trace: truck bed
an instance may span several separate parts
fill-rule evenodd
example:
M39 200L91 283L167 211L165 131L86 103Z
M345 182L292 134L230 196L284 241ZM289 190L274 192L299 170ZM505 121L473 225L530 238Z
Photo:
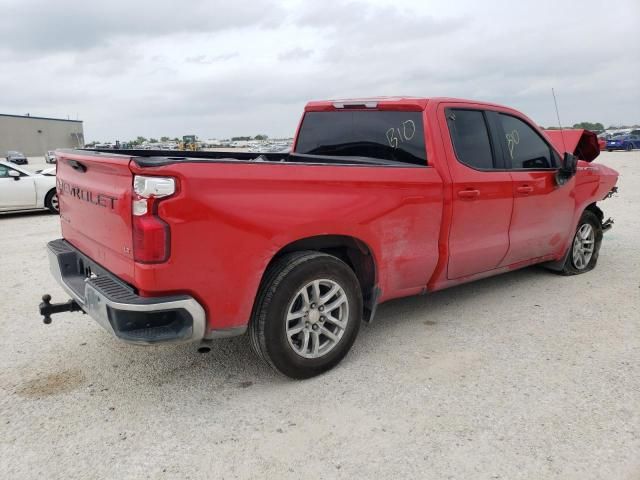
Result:
M278 162L288 160L290 156L290 152L278 153L266 153L241 151L235 152L205 151L160 150L132 149L81 149L84 151L123 155L134 157L141 159L157 159L164 158L174 161L178 161L188 159L213 160L246 161L255 161L258 157L262 157L266 161Z
M264 162L327 165L369 165L408 167L420 168L420 165L409 165L402 162L369 157L316 155L293 153L287 152L281 153L239 152L191 151L150 150L119 149L83 149L78 152L90 152L103 153L111 155L124 155L130 157L139 167L153 167L185 162L194 163L260 163Z
M299 239L325 236L328 231L336 238L357 238L381 267L382 274L375 278L375 286L381 291L378 301L418 293L423 290L434 270L439 257L438 241L441 226L443 183L435 168L373 158L288 154L264 154L244 153L135 150L58 150L58 185L61 190L62 234L67 242L128 285L140 296L188 295L200 301L207 313L209 331L246 326L253 303L242 300L248 295L254 297L264 271L275 254ZM170 228L170 254L166 262L151 264L134 261L132 216L133 180L136 175L176 178L178 186L176 194L158 203L157 214Z

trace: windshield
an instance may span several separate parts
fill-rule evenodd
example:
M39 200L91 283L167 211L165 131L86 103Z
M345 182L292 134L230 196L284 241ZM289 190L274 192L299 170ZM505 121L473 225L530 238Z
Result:
M380 111L359 111L309 112L305 114L300 130L296 147L296 153L319 155L349 157L368 157L426 166L426 153L422 112Z

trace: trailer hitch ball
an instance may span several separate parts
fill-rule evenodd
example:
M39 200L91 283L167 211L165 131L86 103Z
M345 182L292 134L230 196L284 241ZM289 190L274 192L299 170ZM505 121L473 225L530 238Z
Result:
M42 296L43 305L44 304L46 306L50 306L50 302L52 298L50 294L46 294ZM43 317L43 323L46 324L51 324L52 320L50 314L45 314Z
M51 304L51 295L47 294L42 296L42 302L39 306L39 311L43 318L43 324L51 324L52 320L51 315L56 313L71 312L82 311L81 307L75 300L71 299L66 302Z

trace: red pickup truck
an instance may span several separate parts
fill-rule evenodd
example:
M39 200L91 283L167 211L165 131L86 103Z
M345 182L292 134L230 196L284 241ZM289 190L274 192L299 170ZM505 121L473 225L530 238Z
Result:
M611 226L596 203L614 192L618 174L606 166L590 163L599 153L596 135L586 130L547 134L520 112L498 105L457 99L405 97L311 102L306 105L291 154L267 154L202 152L58 150L57 187L63 238L47 244L52 272L73 299L56 305L47 294L39 306L46 324L57 311L84 311L121 340L141 344L197 342L247 333L257 354L278 371L295 378L308 378L334 367L348 352L363 320L371 322L378 304L394 298L426 293L534 264L543 264L566 275L585 273L596 266L603 233Z

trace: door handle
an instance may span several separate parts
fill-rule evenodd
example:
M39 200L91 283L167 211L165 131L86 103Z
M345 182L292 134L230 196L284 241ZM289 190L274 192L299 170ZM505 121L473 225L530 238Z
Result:
M67 162L74 170L82 172L86 172L87 168L85 165L75 160L68 160Z
M520 186L516 189L518 193L528 194L533 192L534 188L528 185L523 185L525 186Z
M481 195L479 190L462 190L458 192L458 196L461 198L466 199L470 199L477 198Z

